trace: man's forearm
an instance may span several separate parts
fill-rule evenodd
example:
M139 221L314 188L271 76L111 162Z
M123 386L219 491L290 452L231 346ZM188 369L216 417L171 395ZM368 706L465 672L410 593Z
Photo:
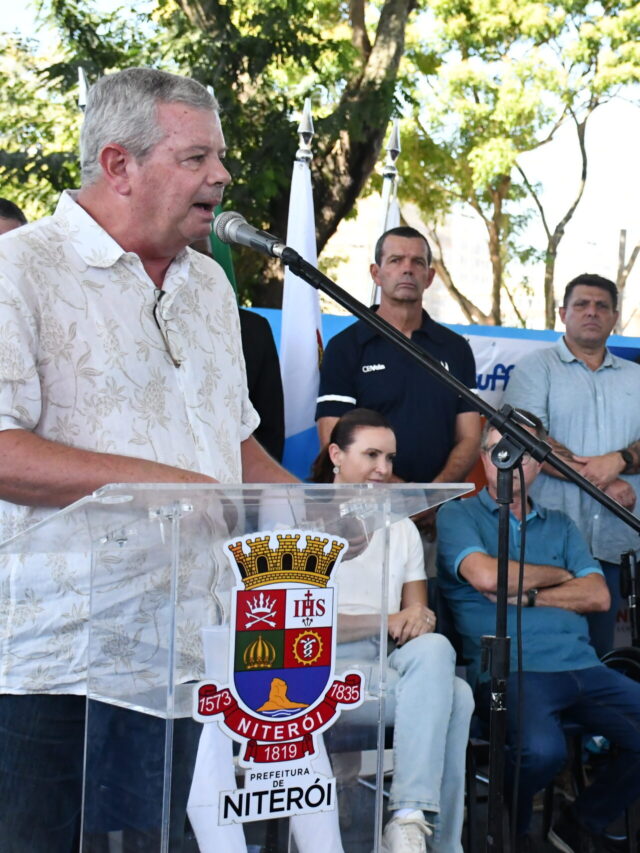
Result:
M243 474L243 482L248 483L296 483L300 481L291 474L269 455L254 438L252 437L242 442L241 447Z
M44 439L26 430L5 430L0 433L0 499L21 505L63 507L93 492L107 483L140 482L208 483L217 482L212 478L200 473L138 458L83 450Z
M466 478L477 460L479 452L479 444L475 439L469 438L465 438L458 442L452 449L443 468L432 482L452 483L465 481Z
M498 563L496 557L480 552L473 552L463 559L460 566L460 572L465 579L480 592L487 594L495 594L497 590ZM554 587L567 582L573 578L572 574L565 569L548 565L525 563L523 589ZM519 567L518 561L509 560L508 567L508 596L516 595L518 589Z
M561 458L565 463L571 466L574 470L579 471L582 466L574 462L573 453L564 445L549 435L546 440L551 446L554 454ZM541 470L545 473L556 478L566 480L565 476L552 466L547 463L544 463Z
M480 448L481 427L479 414L475 412L465 412L457 415L455 423L454 442L448 457L444 466L435 478L433 482L459 482L464 481L478 459Z
M567 569L546 565L525 563L523 585L524 589L536 588L541 589L560 586L572 580L574 576ZM519 561L509 560L509 589L511 595L517 593L519 574Z
M525 563L523 585L524 589L536 588L540 589L559 586L569 582L574 576L565 569L547 565ZM510 559L508 573L508 587L509 595L516 594L518 589L519 569L519 562Z
M594 573L581 578L574 578L558 586L540 589L536 599L536 606L552 606L580 613L598 612L608 610L610 606L610 596L605 581L601 575Z

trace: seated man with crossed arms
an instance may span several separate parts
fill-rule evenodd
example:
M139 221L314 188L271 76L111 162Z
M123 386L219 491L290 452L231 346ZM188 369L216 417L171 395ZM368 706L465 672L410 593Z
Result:
M565 763L567 750L562 721L578 722L590 732L604 735L617 747L608 764L551 828L549 841L564 853L578 853L584 840L594 837L606 844L605 830L640 794L640 684L602 664L590 643L586 613L607 610L610 597L602 572L573 522L560 511L545 509L527 498L526 537L522 623L523 654L521 743L522 757L518 799L515 818L519 849L526 849L534 794L548 784ZM453 612L456 629L462 636L465 657L471 661L470 674L475 684L478 711L489 709L489 673L480 671L481 635L494 634L496 618L498 506L496 502L497 471L490 456L501 435L488 424L482 433L481 456L488 485L478 496L444 505L438 513L438 572L440 587ZM527 453L522 457L523 484L516 473L510 516L508 633L514 638L522 519L521 492L526 492L541 468ZM511 664L507 687L507 742L512 747L517 741L518 676L516 672L516 640L511 641ZM514 749L510 750L506 776L508 789L512 785ZM542 439L546 434L538 417L525 413L536 426L535 433Z

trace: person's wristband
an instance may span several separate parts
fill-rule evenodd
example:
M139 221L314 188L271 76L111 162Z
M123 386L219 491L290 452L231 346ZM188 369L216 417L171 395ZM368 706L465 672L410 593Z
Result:
M621 473L624 474L629 474L634 465L635 461L633 454L628 449L624 448L617 451L622 457L625 465Z
M527 591L527 607L534 607L536 604L537 595L539 590L536 588L532 588Z

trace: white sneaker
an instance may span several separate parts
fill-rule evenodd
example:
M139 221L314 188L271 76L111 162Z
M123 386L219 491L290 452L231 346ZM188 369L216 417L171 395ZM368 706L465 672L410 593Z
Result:
M423 812L419 810L414 810L404 817L393 817L386 825L383 833L381 853L427 853L426 838L432 836L432 830L425 820Z

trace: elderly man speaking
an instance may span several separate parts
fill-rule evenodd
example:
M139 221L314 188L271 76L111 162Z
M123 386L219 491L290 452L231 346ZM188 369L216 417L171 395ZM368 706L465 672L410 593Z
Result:
M230 179L223 162L225 146L215 99L198 82L151 69L133 68L102 78L89 92L81 138L82 186L78 192L64 192L53 215L0 237L0 539L10 536L109 482L187 483L293 481L259 446L252 436L259 419L248 399L235 295L218 264L187 247L210 232L214 209ZM0 561L3 618L0 628L0 850L15 853L67 853L77 850L82 783L88 599L88 564L77 567L67 556L25 555ZM184 815L190 775L187 767L184 786L172 791L176 813ZM187 734L183 755L192 755L194 734Z

